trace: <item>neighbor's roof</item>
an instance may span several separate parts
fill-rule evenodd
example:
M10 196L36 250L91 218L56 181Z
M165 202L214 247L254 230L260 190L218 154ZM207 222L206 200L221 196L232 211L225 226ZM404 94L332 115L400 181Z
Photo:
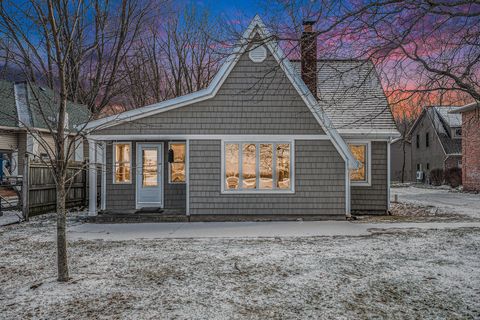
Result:
M461 107L456 108L453 110L449 112L453 114L467 112L473 110L477 108L480 109L480 102L473 102Z
M374 66L372 62L368 60L318 60L317 65L317 94L319 103L328 115L337 129L342 130L342 129L385 130L397 130L391 111ZM301 70L301 64L299 60L292 61L299 75Z
M0 126L9 127L18 127L17 115L17 111L15 102L14 87L14 83L8 81L0 80Z
M451 127L461 127L462 121L461 115L457 113L453 113L452 111L454 111L459 108L455 106L435 106L430 108L434 109L439 115L440 115L443 120L447 124Z
M48 129L47 120L52 126L55 122L58 114L58 107L54 97L54 92L49 89L38 86L31 86L26 83L19 83L15 84L12 82L0 80L0 126L16 128L21 127L25 125L40 129ZM86 106L74 103L69 101L67 104L67 109L69 124L69 129L74 129L76 125L89 121L90 112Z
M449 112L456 108L452 106L435 106L427 108L427 110L431 120L446 154L460 154L462 151L462 143L461 139L453 139L452 136L451 128L461 126L461 116L458 114L450 114Z

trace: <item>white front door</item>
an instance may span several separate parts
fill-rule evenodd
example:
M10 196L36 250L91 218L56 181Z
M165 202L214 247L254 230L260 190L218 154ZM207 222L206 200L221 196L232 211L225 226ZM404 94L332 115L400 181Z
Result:
M137 154L136 159L137 168L136 173L136 208L138 209L148 207L158 207L163 208L163 143L137 143L136 154Z

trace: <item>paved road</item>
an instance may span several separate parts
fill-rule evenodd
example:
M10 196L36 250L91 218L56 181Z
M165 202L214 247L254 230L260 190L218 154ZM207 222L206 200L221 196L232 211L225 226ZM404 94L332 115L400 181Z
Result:
M454 192L448 190L438 189L431 189L412 187L391 188L392 201L396 193L398 196L399 202L404 202L416 204L427 205L439 208L449 213L454 213L467 215L476 218L480 218L480 194L473 194Z

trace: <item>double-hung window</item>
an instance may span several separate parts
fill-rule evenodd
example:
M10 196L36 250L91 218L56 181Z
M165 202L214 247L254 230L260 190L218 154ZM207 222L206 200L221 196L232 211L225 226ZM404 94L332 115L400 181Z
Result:
M114 183L118 184L125 183L131 183L131 143L113 143L114 171Z
M359 167L356 169L350 169L350 180L352 185L364 185L368 186L371 182L371 148L370 142L353 142L348 144L351 151L353 155L359 163Z
M223 162L222 169L222 191L226 193L245 192L293 192L294 188L293 169L293 142L224 142L222 153Z

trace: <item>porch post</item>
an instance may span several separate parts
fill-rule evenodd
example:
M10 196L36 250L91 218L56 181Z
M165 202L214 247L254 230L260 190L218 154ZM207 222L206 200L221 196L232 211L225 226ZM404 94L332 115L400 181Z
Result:
M97 179L96 156L96 144L95 140L88 139L89 151L89 205L88 216L97 216Z
M101 158L102 166L101 187L101 210L106 210L106 149L107 147L106 142L102 142L104 143L101 143L102 151L102 160Z

